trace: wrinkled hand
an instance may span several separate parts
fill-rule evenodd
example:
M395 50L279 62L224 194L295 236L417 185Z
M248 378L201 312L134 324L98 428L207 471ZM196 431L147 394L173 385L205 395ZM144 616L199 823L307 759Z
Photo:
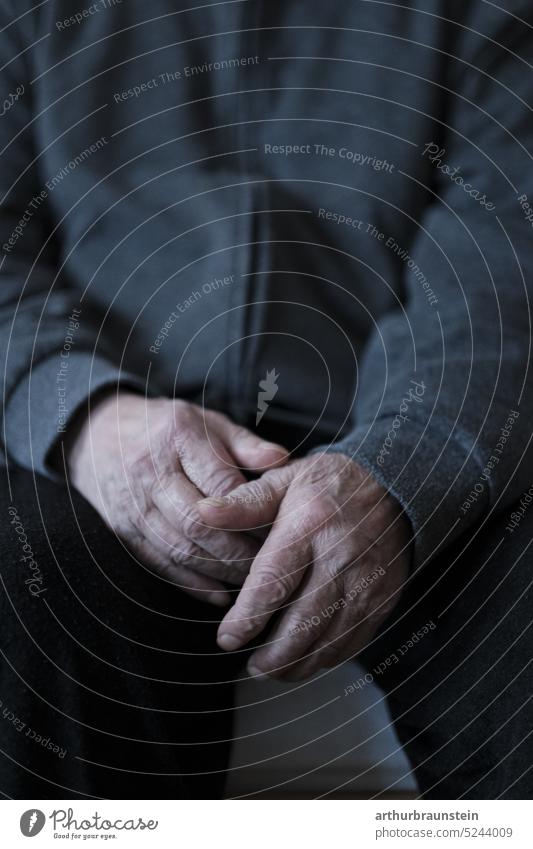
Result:
M108 525L142 562L192 595L215 604L226 605L232 600L223 582L241 585L260 544L248 534L208 529L201 520L195 505L205 496L223 495L246 482L241 469L260 471L287 461L287 452L279 446L262 441L249 431L232 423L226 416L183 401L145 398L131 393L123 392L105 396L95 407L67 446L67 463L71 482L97 510Z
M268 535L233 606L220 625L217 642L225 650L235 650L245 645L270 625L267 641L251 655L248 671L254 675L267 674L299 681L324 667L330 667L356 655L371 639L397 602L408 573L410 558L410 525L398 504L374 479L349 457L339 454L317 454L264 473L260 478L242 485L224 498L208 499L200 503L199 510L206 523L214 528L246 530L273 523Z

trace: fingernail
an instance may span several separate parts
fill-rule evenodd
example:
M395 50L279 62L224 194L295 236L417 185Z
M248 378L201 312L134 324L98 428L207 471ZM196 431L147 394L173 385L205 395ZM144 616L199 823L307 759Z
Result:
M217 497L208 497L210 498L203 499L198 502L199 507L206 505L205 506L217 508L225 507L228 505L228 501L223 498Z
M221 607L227 607L231 602L231 596L227 593L221 591L217 592L208 593L207 598L208 602Z
M259 678L266 677L266 673L257 667L254 663L250 662L247 666L247 671L250 676L254 678Z
M264 441L259 444L259 448L272 451L281 454L285 454L287 453L286 449L279 445L265 441Z
M225 651L234 651L242 646L242 641L236 637L230 634L226 633L221 635L217 639L218 645Z

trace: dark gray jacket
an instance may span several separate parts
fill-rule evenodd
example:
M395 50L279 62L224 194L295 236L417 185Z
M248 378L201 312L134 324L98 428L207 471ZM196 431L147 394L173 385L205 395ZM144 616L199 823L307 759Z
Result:
M354 454L402 502L414 525L419 564L495 509L506 510L532 479L529 447L533 414L528 293L533 281L533 115L533 16L530 0L511 0L503 6L483 0L430 0L396 3L377 0L240 0L195 4L172 0L0 1L2 85L1 147L1 326L6 450L13 461L47 474L47 455L91 391L122 381L143 391L194 398L255 428L259 390L272 398L259 427L271 422L307 436L306 450L324 443Z

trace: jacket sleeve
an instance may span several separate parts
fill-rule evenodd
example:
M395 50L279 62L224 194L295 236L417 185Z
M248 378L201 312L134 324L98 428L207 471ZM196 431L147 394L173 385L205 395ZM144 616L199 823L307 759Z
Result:
M120 356L106 342L98 347L104 354L93 355L99 325L95 310L70 287L66 276L59 273L60 254L53 234L54 223L47 201L46 187L39 175L39 151L34 148L32 102L29 66L31 43L25 44L19 36L29 16L17 15L10 2L0 1L0 113L0 362L3 380L2 395L2 437L5 453L19 464L44 474L52 474L47 465L47 457L74 415L93 393L105 386L116 386L119 380L142 391L145 384L134 375L120 374Z
M405 297L401 308L380 317L364 351L354 406L355 416L352 433L328 449L350 454L400 501L414 528L414 567L421 566L493 510L505 511L531 482L533 475L531 440L533 416L533 378L530 366L531 322L529 299L533 282L533 17L527 2L511 2L504 12L493 4L464 3L459 24L451 27L447 76L435 100L445 91L446 109L420 154L427 163L425 214L417 221L417 235L401 256Z

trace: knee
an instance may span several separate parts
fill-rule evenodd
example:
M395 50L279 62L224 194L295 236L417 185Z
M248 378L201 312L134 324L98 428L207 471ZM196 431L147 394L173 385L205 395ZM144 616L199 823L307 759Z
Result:
M6 589L20 597L41 597L74 566L79 571L91 559L92 553L88 538L101 540L102 551L108 549L115 541L102 520L85 500L69 491L66 485L61 485L21 470L10 472L9 485L0 486L0 548L2 552L2 572Z

